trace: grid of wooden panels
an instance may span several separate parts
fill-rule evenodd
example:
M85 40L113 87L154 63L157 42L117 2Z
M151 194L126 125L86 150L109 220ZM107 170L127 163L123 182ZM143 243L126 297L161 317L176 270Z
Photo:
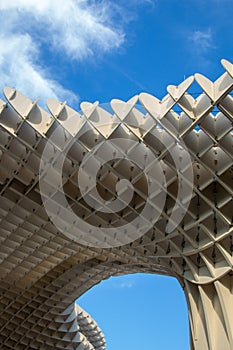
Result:
M143 93L127 102L111 100L111 110L94 103L82 103L80 113L63 103L51 100L47 102L48 112L13 88L4 88L6 102L0 100L0 278L1 306L0 313L0 349L105 349L105 341L101 331L93 320L73 302L95 284L112 275L140 272L164 274L178 278L186 294L189 311L192 349L229 350L233 348L233 279L232 275L233 257L232 219L233 207L233 98L231 94L233 87L233 65L224 59L222 63L226 72L214 82L199 74L188 78L178 86L168 86L168 93L161 101L151 95ZM41 174L40 163L46 144L50 143L59 155L63 143L69 136L75 140L67 154L62 173L63 189L70 207L77 216L96 227L112 228L129 222L142 213L149 192L144 172L129 159L116 159L106 163L100 170L96 180L99 193L107 200L113 200L116 196L116 185L119 180L126 178L134 185L134 195L128 206L117 212L107 213L90 207L82 196L77 181L80 165L85 156L96 145L104 140L120 138L136 141L129 152L137 152L136 142L144 145L145 156L149 148L161 163L167 184L166 202L159 220L143 236L128 244L110 248L91 247L67 236L66 232L60 232L46 212L40 194L39 178ZM187 211L179 225L170 233L165 230L177 198L179 182L176 166L169 150L158 139L157 134L183 139L191 158L194 178L192 197ZM203 91L195 98L190 92L194 79ZM55 198L62 190L56 187L53 193L47 194ZM56 129L58 138L50 138ZM76 137L79 130L83 130L81 137ZM183 181L191 181L183 175ZM185 205L185 199L179 205Z

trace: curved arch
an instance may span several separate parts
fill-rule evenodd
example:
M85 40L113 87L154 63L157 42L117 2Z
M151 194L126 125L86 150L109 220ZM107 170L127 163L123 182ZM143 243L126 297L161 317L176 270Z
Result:
M127 102L113 100L114 113L110 113L96 103L83 103L81 115L60 101L48 101L49 113L11 87L3 89L8 103L0 101L0 285L1 299L0 322L0 344L5 349L48 349L71 348L102 349L106 346L100 329L96 333L80 331L77 319L83 322L72 303L90 287L109 276L123 273L142 272L158 273L176 277L184 289L188 303L191 334L191 349L229 350L233 348L233 296L232 261L233 241L232 214L233 210L232 157L232 140L233 100L230 94L233 88L232 65L224 60L223 65L226 71L219 79L213 82L199 74L194 76L203 91L197 99L187 92L194 78L189 78L177 86L168 86L168 93L161 101L150 95L143 93ZM92 185L80 190L77 182L80 165L85 170L85 155L93 149L95 157L109 160L98 169L96 187L103 199L99 204L109 208L101 213L100 206L91 208ZM114 200L118 194L121 202L120 212L111 212L107 203ZM103 151L112 152L113 162L98 152L98 147L105 140L109 141ZM146 175L154 163L159 162L162 176L157 176L154 170ZM45 178L46 190L41 197L39 182ZM127 203L129 183L133 184L134 192ZM111 144L111 139L125 139L122 144ZM160 200L160 194L166 189L165 202ZM162 214L155 223L153 212ZM82 197L84 192L90 199L87 204ZM106 236L109 228L113 228L110 239ZM139 100L143 107L139 110L136 104ZM141 159L135 165L135 154ZM65 206L60 205L65 193ZM62 174L58 172L62 160ZM175 106L182 112L176 113ZM86 168L86 178L90 175ZM51 176L45 177L49 170Z
M188 349L190 333L189 331L188 310L184 292L176 278L156 274L140 273L116 276L103 281L86 292L76 302L90 312L98 322L105 334L107 346L112 349L116 350L122 347L135 349L154 348L167 349L171 348L176 349Z

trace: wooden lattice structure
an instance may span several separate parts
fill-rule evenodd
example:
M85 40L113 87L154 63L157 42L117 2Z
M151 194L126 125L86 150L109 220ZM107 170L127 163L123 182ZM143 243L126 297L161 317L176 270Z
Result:
M231 94L233 87L233 65L223 59L222 64L226 71L218 80L212 82L200 74L188 78L178 86L169 86L167 95L160 101L151 95L143 93L126 102L115 100L111 102L112 112L95 103L82 103L80 113L58 101L48 100L46 111L14 89L5 87L4 92L7 102L0 100L0 293L1 297L0 322L0 349L88 349L98 350L105 349L105 341L101 331L89 315L74 303L77 298L94 285L112 275L140 272L163 274L176 277L185 291L189 313L191 350L233 350L233 279L232 275L233 257L232 219L233 207L233 98ZM48 142L58 156L62 149L61 142L69 137L73 139L72 147L67 151L62 173L62 184L67 202L75 215L93 227L109 229L129 222L142 213L148 191L144 172L129 159L113 159L102 166L96 179L99 193L107 202L116 198L116 185L119 179L127 178L134 186L135 190L130 202L126 207L115 212L103 212L85 203L78 185L78 173L82 160L95 145L102 141L117 138L125 138L144 145L160 161L167 185L165 202L160 216L149 230L139 237L108 247L92 244L86 244L65 231L59 230L45 209L41 196L40 179L44 176L41 165L44 150ZM166 228L177 198L179 183L176 166L170 150L158 140L157 134L168 136L175 140L182 139L188 151L192 163L193 179L182 176L183 181L194 186L188 202L181 198L178 204L182 208L188 204L178 225L168 232ZM195 78L202 90L196 99L189 92ZM53 185L54 190L47 193L48 198L57 198L61 189ZM51 136L54 131L59 129L58 138ZM81 137L77 137L78 132L86 128Z

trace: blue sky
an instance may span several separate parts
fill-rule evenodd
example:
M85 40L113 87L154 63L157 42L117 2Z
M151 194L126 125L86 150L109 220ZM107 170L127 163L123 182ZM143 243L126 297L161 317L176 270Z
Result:
M120 276L114 277L102 282L88 291L77 301L84 309L89 310L91 315L96 319L104 332L107 343L107 349L112 350L189 350L189 330L187 309L184 294L177 280L170 277L145 274L136 274L134 275Z
M232 10L233 0L130 0L126 1L48 0L43 0L36 2L32 0L0 0L1 19L0 42L2 49L0 53L0 73L2 85L13 85L32 98L39 96L43 101L50 97L56 97L62 100L67 100L70 105L77 107L79 102L84 100L108 102L113 98L121 98L125 100L142 91L150 92L161 99L166 93L166 86L170 84L178 84L186 77L197 72L203 73L213 79L223 72L220 62L221 57L232 60L233 37L231 33L233 24Z
M142 91L151 93L161 99L166 93L166 86L170 84L178 85L184 78L197 72L203 73L214 81L223 71L220 62L221 57L233 62L233 0L130 0L126 1L48 0L0 0L1 25L0 30L0 66L1 88L7 85L15 87L34 100L38 95L43 106L47 98L66 100L68 104L77 109L81 101L99 101L104 104L114 98L126 100ZM96 318L106 335L109 350L174 349L188 349L188 326L186 305L181 289L175 280L163 277L135 275L111 279L100 284L81 298L80 304ZM198 91L198 87L193 86L193 92Z

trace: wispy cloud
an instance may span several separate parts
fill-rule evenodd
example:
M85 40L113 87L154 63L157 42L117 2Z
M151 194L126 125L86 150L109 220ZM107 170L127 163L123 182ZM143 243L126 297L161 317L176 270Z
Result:
M98 286L98 288L108 289L130 289L137 286L137 278L135 275L129 274L130 275L118 276L113 276L111 277L107 280L101 282Z
M216 47L214 46L213 41L213 36L212 31L209 27L207 30L203 31L199 30L193 31L189 37L189 41L194 45L195 49L200 51L203 52L203 51L205 52Z
M111 279L111 284L112 288L123 289L130 289L136 286L136 282L137 280L135 276L130 274L129 275L113 277Z
M0 67L1 85L4 86L8 85L13 86L32 98L40 97L43 102L49 97L52 98L58 98L67 99L74 102L77 98L73 93L66 89L60 84L54 80L48 78L50 74L43 68L35 63L35 58L38 57L38 53L37 48L32 39L28 34L16 35L15 37L13 34L8 36L0 35L0 47L3 48L0 52Z
M211 55L216 48L217 48L214 42L214 34L212 28L208 28L204 30L195 30L190 33L190 31L189 30L186 36L186 48L189 53L191 61L193 62L195 60L196 67L203 68L203 67L207 68L207 66L211 65Z
M13 0L0 2L1 25L0 48L0 69L1 83L4 84L14 86L29 96L34 97L38 95L43 99L50 97L73 100L77 98L72 92L62 86L60 82L52 78L52 74L42 57L42 53L47 52L49 56L54 52L70 60L82 60L90 56L96 55L100 52L106 52L120 47L124 41L124 33L116 24L112 19L112 8L107 1L93 2L86 0L74 1L76 0L42 0L38 1L30 0Z
M134 286L134 282L132 281L126 281L128 282L124 282L120 284L119 283L119 288L128 288L128 289L133 287Z

